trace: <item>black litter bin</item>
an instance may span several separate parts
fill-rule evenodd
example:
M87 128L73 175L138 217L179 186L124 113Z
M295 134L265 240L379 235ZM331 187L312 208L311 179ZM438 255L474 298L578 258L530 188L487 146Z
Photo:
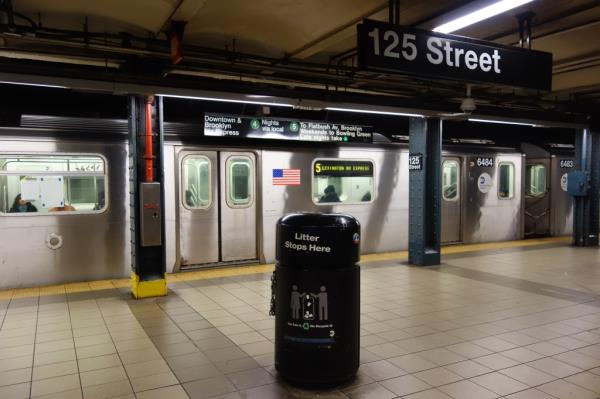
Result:
M360 270L358 265L360 249L360 224L351 216L339 214L300 213L287 215L277 222L277 243L276 254L277 262L273 280L275 327L275 367L282 377L292 383L306 387L320 387L337 385L353 378L359 368L360 284Z

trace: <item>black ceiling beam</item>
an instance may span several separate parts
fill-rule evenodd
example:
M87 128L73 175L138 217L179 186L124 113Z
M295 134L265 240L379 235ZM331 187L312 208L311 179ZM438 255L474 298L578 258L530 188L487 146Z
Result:
M232 93L253 94L257 93L274 96L322 101L377 105L389 107L412 108L442 112L454 112L454 104L450 104L445 100L438 101L433 97L428 98L426 102L419 98L402 98L386 96L361 94L341 91L327 91L312 89L278 87L274 86L232 81L221 81L214 79L204 79L170 75L166 77L157 76L152 74L129 73L117 70L107 70L106 68L77 66L51 63L0 59L0 72L13 73L72 79L79 79L129 84L144 86L155 86L169 88L178 88L219 91ZM561 113L551 110L527 110L527 111L482 105L478 107L478 113L493 116L516 118L523 119L552 121L559 123L585 123L586 115L568 110Z

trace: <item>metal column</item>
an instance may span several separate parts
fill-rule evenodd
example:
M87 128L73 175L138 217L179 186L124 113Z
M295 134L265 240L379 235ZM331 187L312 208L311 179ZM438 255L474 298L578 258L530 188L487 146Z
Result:
M409 263L422 266L440 264L441 224L441 155L442 133L442 120L434 118L411 118L409 126L410 143L409 168Z
M600 133L594 133L589 129L583 129L576 133L575 147L576 159L576 169L589 174L589 186L587 194L584 196L574 197L574 215L573 238L573 244L577 246L597 246L599 242L598 236L599 230L600 196Z
M167 295L167 286L165 274L166 258L164 210L163 141L163 110L161 97L143 96L131 96L128 103L129 111L129 157L130 179L130 198L132 279L132 293L135 299Z

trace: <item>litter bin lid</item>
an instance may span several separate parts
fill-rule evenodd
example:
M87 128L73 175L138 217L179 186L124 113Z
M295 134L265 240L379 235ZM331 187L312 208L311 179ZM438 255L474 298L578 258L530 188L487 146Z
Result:
M293 213L282 217L277 224L277 238L276 257L281 267L289 266L307 268L334 268L353 267L360 257L360 224L354 217L342 214L308 213Z

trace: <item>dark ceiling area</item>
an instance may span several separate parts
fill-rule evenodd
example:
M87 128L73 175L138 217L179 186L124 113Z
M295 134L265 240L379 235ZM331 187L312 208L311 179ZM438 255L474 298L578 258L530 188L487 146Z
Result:
M346 0L289 2L284 0L231 1L203 0L136 0L99 2L24 0L18 2L3 0L0 9L0 72L38 74L174 87L203 88L233 92L270 94L327 101L345 101L457 112L466 92L464 82L424 78L398 73L383 73L367 71L356 66L356 25L365 18L383 21L388 19L388 0ZM456 34L513 46L519 41L517 16L525 12L532 13L532 48L553 53L553 88L549 93L489 84L472 84L472 95L477 105L477 113L586 122L588 115L598 115L600 93L600 4L598 0L537 0L511 11L461 30ZM427 29L474 8L489 4L491 0L422 0L399 2L399 23L406 26ZM181 62L172 64L168 36L173 22L185 23Z

